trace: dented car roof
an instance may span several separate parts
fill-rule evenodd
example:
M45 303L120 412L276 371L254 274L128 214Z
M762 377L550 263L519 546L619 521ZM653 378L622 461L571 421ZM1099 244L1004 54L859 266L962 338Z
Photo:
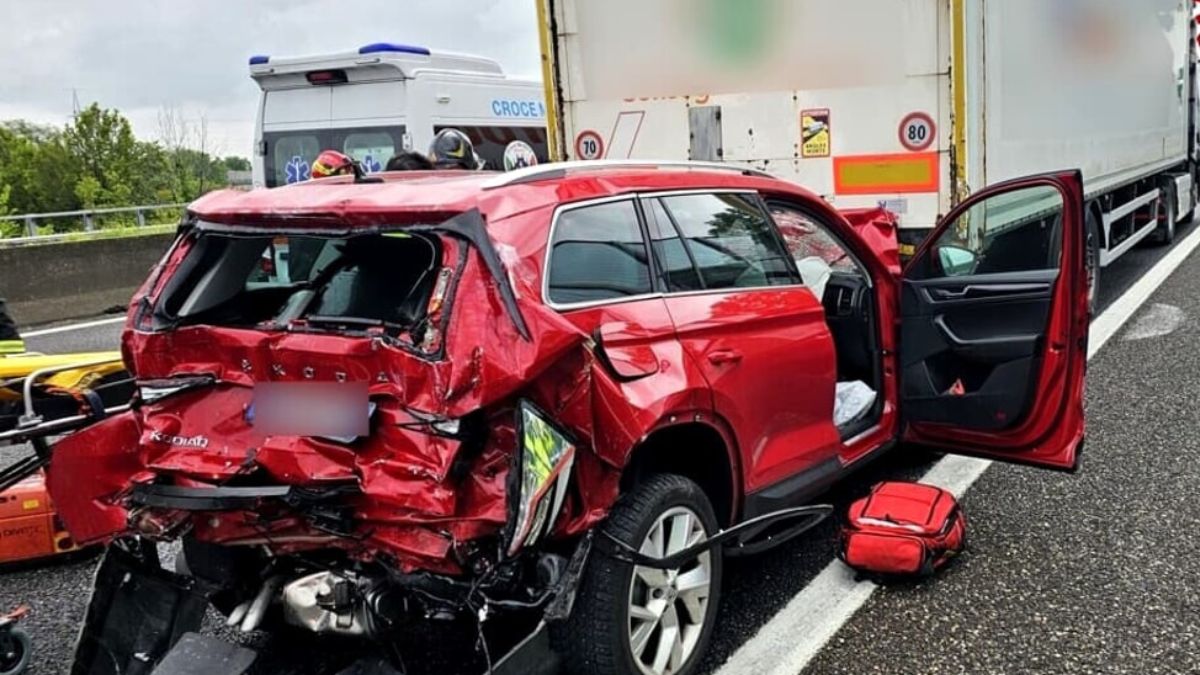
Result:
M490 221L497 221L531 210L564 203L644 191L700 188L780 191L780 181L726 170L665 167L630 168L617 166L548 174L543 180L518 181L508 184L496 180L501 174L489 172L390 172L371 174L382 182L355 183L352 177L343 176L248 192L225 190L210 193L189 206L189 214L196 219L223 225L249 228L338 226L348 228L436 221L476 208ZM806 189L791 185L796 194L813 197Z

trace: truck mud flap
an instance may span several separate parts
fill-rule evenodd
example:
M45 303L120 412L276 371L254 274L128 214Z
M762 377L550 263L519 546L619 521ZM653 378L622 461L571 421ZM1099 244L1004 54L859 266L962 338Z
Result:
M167 654L156 668L152 671L152 675L208 675L218 673L225 675L242 675L252 666L257 656L256 652L215 638L195 633L186 633Z
M178 575L162 568L152 544L140 546L141 552L134 554L119 542L109 547L97 571L93 590L77 645L71 675L150 675L156 666L185 633L198 631L213 588L195 579Z

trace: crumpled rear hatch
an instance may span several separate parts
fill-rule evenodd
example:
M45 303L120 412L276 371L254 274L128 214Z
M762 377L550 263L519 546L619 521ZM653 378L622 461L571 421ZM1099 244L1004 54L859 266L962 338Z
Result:
M383 549L407 567L447 568L446 555L451 544L495 532L506 522L505 489L514 437L511 397L586 338L576 328L538 304L516 297L494 252L482 253L478 230L452 221L450 225L334 236L272 231L251 236L201 228L185 233L135 312L122 348L142 388L140 403L131 411L59 442L50 471L51 488L71 497L60 502L63 519L82 542L119 535L128 525L166 532L187 525L198 537L217 542L268 544L281 550L336 546L367 556ZM366 435L277 433L256 419L266 384L299 393L312 386L340 386L365 392ZM193 504L188 508L150 508L167 502L138 485L227 490L226 494L253 494L258 488L295 488L288 492L262 491L262 499ZM323 406L311 399L295 412L300 422Z

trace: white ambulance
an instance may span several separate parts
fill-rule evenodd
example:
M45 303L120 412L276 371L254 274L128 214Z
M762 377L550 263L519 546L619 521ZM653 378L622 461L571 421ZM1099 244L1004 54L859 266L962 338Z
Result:
M256 122L253 187L273 187L308 179L312 160L323 150L336 149L360 161L370 171L381 171L393 155L410 149L424 153L436 133L445 128L458 128L470 137L486 168L503 169L503 151L512 141L523 141L533 148L540 161L547 160L546 111L541 83L507 76L497 61L476 56L429 50L423 47L389 43L373 43L353 51L330 55L281 58L257 54L249 59L250 74L262 90Z

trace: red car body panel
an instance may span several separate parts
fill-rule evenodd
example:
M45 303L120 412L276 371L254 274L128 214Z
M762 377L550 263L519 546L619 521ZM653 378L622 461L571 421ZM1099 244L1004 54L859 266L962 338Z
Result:
M712 393L714 410L734 429L744 471L745 491L753 492L839 454L841 442L833 420L835 361L833 340L825 324L823 308L812 294L789 291L756 290L752 291L687 295L667 298L667 308L675 324L678 338L700 371ZM789 401L785 414L779 414L781 401Z
M278 483L303 487L353 483L360 492L349 499L357 517L355 537L326 533L285 512L226 511L192 519L194 537L216 543L265 545L280 553L335 547L367 560L383 554L404 569L460 573L454 550L470 540L499 532L507 518L505 488L517 439L512 409L516 396L529 398L572 434L582 451L575 454L574 483L555 531L561 537L581 533L603 519L616 499L629 454L651 434L677 424L698 423L717 431L730 456L734 519L744 496L834 457L849 465L892 443L899 433L896 339L900 274L894 219L881 209L857 210L841 215L806 190L774 180L728 172L614 169L492 189L488 174L395 174L382 184L354 184L340 177L272 190L212 193L190 207L193 220L246 233L309 231L324 235L410 225L433 225L474 208L481 212L533 339L522 339L479 255L471 251L458 277L439 354L422 354L377 338L196 326L155 333L140 321L186 256L193 239L185 233L134 298L121 345L127 366L142 382L205 374L216 384L146 404L58 442L48 476L63 518L80 544L105 540L134 527L171 527L171 513L130 513L125 506L131 484L166 478L178 485L216 486L256 469ZM551 217L559 204L644 191L692 188L746 190L797 202L826 219L869 272L876 288L883 410L876 426L843 443L832 420L835 359L821 304L807 289L742 291L650 298L558 313L544 304L541 291ZM376 407L376 433L352 446L311 438L261 436L246 417L256 382L365 381ZM486 410L487 442L471 459L471 471L452 486L448 478L463 450L461 441L412 429L413 411L457 420ZM946 430L915 428L913 439L943 442ZM1057 370L1074 366L1054 361L1042 377L1069 380ZM443 265L457 265L458 244L444 251ZM602 342L607 365L597 358L596 341Z

